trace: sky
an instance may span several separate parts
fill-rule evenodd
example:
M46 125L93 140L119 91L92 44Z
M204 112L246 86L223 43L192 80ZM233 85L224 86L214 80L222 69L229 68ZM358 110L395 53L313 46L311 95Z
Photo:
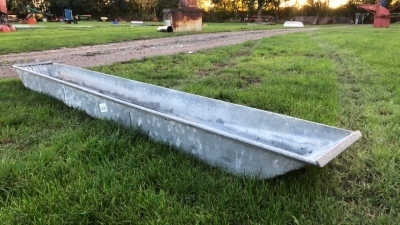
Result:
M339 6L347 3L349 1L347 0L328 0L330 1L329 3L331 8L335 8L339 7ZM288 2L282 4L283 7L288 6L292 6L296 4L296 1L298 2L300 6L305 4L307 0L289 0ZM204 1L204 4L207 6L205 7L210 7L211 3L211 1Z
M341 5L346 4L348 0L330 0L329 3L330 7L332 8L336 8L340 6ZM307 0L297 0L299 4L300 6L305 4ZM296 0L291 0L286 4L289 5L295 5L296 1Z
M336 8L340 6L341 5L346 4L348 0L328 0L331 2L329 3L331 8ZM283 7L286 6L292 6L296 4L296 1L298 1L300 6L306 4L304 3L308 0L289 0L288 2L284 3L283 2ZM208 8L211 4L211 1L204 1L204 3Z

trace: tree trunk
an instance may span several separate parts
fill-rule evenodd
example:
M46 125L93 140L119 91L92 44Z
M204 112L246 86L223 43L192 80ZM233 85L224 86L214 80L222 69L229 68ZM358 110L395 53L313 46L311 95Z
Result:
M279 19L279 13L280 9L279 11L279 5L278 7L275 11L276 17L276 23Z

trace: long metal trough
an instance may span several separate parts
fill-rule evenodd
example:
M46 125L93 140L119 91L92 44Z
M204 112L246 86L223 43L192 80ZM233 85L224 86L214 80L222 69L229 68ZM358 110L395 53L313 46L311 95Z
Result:
M262 178L271 178L305 166L309 164L322 167L361 137L361 133L333 127L248 107L199 96L161 87L70 66L49 62L42 63L14 65L24 85L28 88L38 92L44 93L59 99L69 106L83 110L89 115L96 118L116 120L122 122L127 126L138 127L154 139L166 142L191 154L203 161L213 166L218 166L232 173Z

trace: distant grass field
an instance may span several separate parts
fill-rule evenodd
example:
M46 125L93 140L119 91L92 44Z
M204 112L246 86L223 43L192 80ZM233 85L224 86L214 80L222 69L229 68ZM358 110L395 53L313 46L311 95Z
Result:
M157 27L163 23L146 22L141 26L131 26L131 22L121 22L117 25L113 25L112 22L84 21L77 24L66 24L58 22L39 22L38 24L29 26L32 28L18 28L18 26L28 26L26 25L15 24L17 27L17 32L4 33L0 33L0 43L5 43L0 45L0 54L14 53L36 51L50 49L56 49L64 47L75 47L85 45L92 45L143 39L175 36L188 34L187 32L179 33L175 33L157 32ZM220 32L224 31L229 32L233 31L254 30L259 30L283 28L282 25L269 26L269 25L254 25L249 26L244 23L205 23L203 27L203 31L198 33ZM196 34L196 32L191 32L190 34Z
M361 131L364 137L323 168L310 166L270 180L258 180L231 175L203 163L162 143L155 142L136 130L124 128L112 122L94 119L47 96L27 90L18 79L0 80L0 221L5 224L240 224L399 224L400 220L400 90L400 65L397 61L400 26L377 30L369 26L351 26L271 37L256 41L188 54L150 58L92 68L98 71L288 115L347 129Z

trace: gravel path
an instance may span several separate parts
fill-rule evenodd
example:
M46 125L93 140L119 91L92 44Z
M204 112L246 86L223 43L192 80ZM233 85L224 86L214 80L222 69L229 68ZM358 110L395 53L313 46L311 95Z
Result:
M128 61L132 59L138 59L145 57L160 55L168 55L183 52L195 51L214 48L221 46L241 43L250 40L256 40L267 37L303 31L310 32L318 28L298 28L296 29L280 29L274 30L252 31L231 32L203 34L166 38L152 39L132 41L128 42L70 48L65 48L54 50L50 50L35 52L1 55L0 64L0 78L14 78L18 76L16 71L11 66L18 63L25 63L51 61L84 68L88 68L97 65L103 65L110 64L114 62L119 62Z

